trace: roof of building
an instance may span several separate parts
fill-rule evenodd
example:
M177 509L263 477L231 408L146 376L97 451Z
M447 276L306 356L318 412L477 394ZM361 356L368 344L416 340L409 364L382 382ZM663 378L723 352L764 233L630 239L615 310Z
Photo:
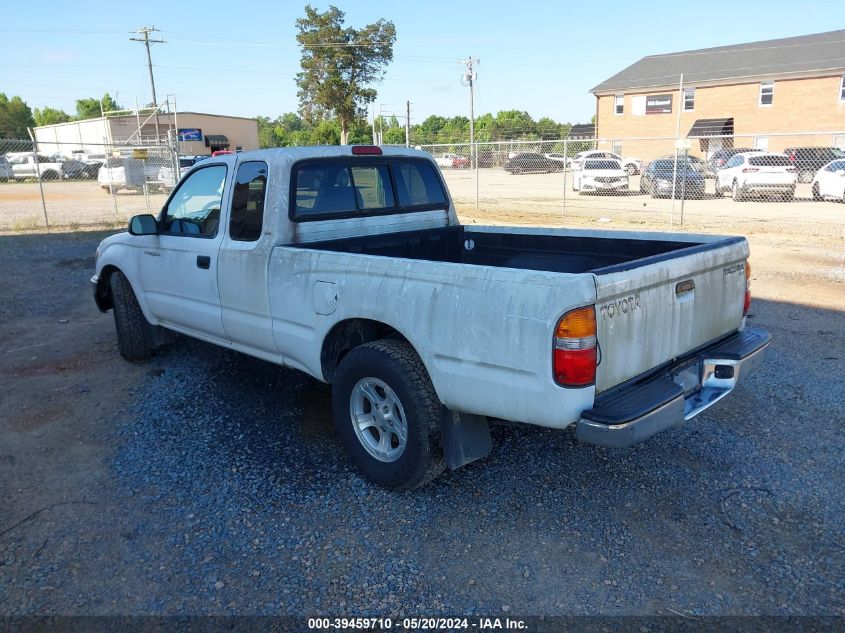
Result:
M773 75L777 76L841 69L845 68L845 29L828 32L727 46L648 56L641 59L594 87L591 92L597 92L677 85L683 72L684 83L726 80Z
M576 124L572 125L567 135L567 138L595 138L595 124Z

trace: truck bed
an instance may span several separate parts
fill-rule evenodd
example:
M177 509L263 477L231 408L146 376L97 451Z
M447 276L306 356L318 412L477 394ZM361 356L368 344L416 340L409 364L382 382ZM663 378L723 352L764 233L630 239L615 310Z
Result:
M709 249L713 243L702 241L680 241L664 239L632 239L629 233L623 237L580 235L541 234L503 228L499 230L475 230L471 227L451 226L423 230L362 236L296 245L304 248L401 258L564 273L584 273L607 274L678 256Z

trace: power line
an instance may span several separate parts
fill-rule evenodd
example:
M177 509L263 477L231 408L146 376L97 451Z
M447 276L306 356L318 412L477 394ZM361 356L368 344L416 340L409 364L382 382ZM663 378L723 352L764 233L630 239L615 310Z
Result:
M155 118L156 142L160 143L160 135L158 113L158 103L156 94L150 49L150 44L157 43L165 43L165 39L153 40L149 38L150 33L158 31L155 27L145 26L136 30L135 33L139 35L143 35L143 38L130 38L131 41L136 41L144 43L146 48L147 61L152 93L153 104L155 108Z

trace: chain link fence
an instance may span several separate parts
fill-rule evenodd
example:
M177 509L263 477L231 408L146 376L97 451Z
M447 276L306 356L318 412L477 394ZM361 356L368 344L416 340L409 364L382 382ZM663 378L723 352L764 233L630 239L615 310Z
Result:
M844 132L710 136L698 138L642 138L608 139L570 138L425 145L441 168L460 213L471 220L516 223L610 222L719 231L720 226L741 227L845 235L845 151ZM124 226L131 215L159 212L182 169L174 146L167 144L91 144L51 143L36 147L31 140L0 140L0 233Z
M84 150L77 144L53 143L39 145L28 140L0 140L0 232L22 232L47 229L68 230L84 228L124 226L130 216L140 213L157 213L179 177L179 161L175 148L165 144L86 144Z
M842 204L845 200L845 133L802 133L662 138L519 140L418 146L431 153L440 166L459 211L474 217L492 216L499 220L518 223L551 216L559 222L572 218L602 222L648 223L660 226L718 229L718 225L752 223L777 225L779 230L845 234Z

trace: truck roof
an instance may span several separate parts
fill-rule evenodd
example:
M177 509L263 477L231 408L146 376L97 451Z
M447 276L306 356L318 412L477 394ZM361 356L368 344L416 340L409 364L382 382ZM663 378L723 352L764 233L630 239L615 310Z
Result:
M308 146L273 148L248 151L214 157L215 161L232 164L238 160L253 159L259 159L269 161L296 161L305 159L344 156L353 156L352 148L356 145L332 146L325 145L321 146ZM431 154L425 151L402 146L381 146L382 156L403 156L423 158L431 160L433 158Z

